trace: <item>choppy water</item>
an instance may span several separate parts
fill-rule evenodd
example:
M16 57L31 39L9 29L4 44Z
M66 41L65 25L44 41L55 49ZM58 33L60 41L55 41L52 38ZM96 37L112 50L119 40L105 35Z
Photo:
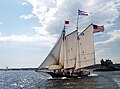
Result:
M75 79L47 79L50 78L40 73L37 73L33 71L0 71L0 89L120 89L120 71L112 72L97 72L91 76L83 78Z

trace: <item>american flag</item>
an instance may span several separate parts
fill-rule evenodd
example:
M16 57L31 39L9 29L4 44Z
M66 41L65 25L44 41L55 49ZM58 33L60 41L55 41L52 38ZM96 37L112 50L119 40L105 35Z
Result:
M78 10L78 15L83 15L88 16L88 13L84 11Z
M103 25L101 26L93 25L93 33L102 32L104 31L104 26Z

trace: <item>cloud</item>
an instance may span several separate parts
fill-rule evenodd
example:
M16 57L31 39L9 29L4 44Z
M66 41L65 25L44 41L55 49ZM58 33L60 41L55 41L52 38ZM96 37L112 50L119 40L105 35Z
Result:
M97 60L98 59L105 58L103 59L109 58L114 60L114 62L119 62L120 54L119 56L120 45L119 47L120 41L120 30L114 30L110 32L109 32L106 34L108 37L109 38L103 41L99 41L95 43L95 48L97 57L96 55Z
M40 41L39 37L43 39L40 40L44 39L45 44L46 42L51 43L51 40L47 40L48 38L46 37L54 38L55 36L58 37L58 36L63 28L62 28L64 24L64 20L66 20L66 19L70 21L70 25L66 28L70 28L66 30L68 31L68 32L73 30L76 29L76 23L77 11L78 9L83 10L84 10L87 12L92 13L88 16L79 16L79 28L80 32L82 30L92 22L98 24L104 24L106 29L107 30L112 27L115 26L115 21L118 17L120 12L118 9L118 8L120 5L118 0L100 0L102 1L97 0L93 1L94 0L86 0L82 1L76 0L77 1L61 0L25 0L26 2L22 4L29 3L33 7L31 12L33 14L25 15L20 16L20 19L29 19L35 16L39 19L39 23L43 25L40 27L33 27L36 34L31 37L32 36L25 36L21 35L21 37L19 36L15 38L19 39L19 41L20 41L24 40L22 38L26 39L30 39L25 41L29 41L33 36L33 40L35 37L36 41L38 37L39 41ZM113 33L106 33L105 35L111 37L107 40L94 43L97 44L95 45L108 43L118 38L118 36L112 36ZM10 39L12 37L11 35Z
M26 19L25 20L35 17L33 14L28 14L30 15L23 15L18 18L22 19Z
M33 27L35 32L35 34L31 36L23 35L12 35L9 37L1 37L0 41L10 40L19 41L23 42L28 41L32 42L37 41L41 42L44 40L45 43L51 43L51 40L48 40L48 36L50 39L54 39L54 37L58 37L58 36L63 28L64 22L65 19L70 20L70 25L68 26L66 31L68 32L73 30L76 29L76 23L77 11L78 9L83 10L87 11L85 12L93 13L88 16L79 16L79 29L80 31L87 26L92 22L96 23L97 24L104 24L106 28L107 29L108 29L115 25L115 21L118 17L119 16L119 12L118 8L120 5L118 2L118 0L105 0L107 1L101 0L103 1L95 0L96 1L90 0L86 0L82 1L76 0L77 1L61 0L26 0L23 3L24 6L26 3L32 5L32 14L20 16L20 19L29 19L35 16L39 19L39 23L43 25L40 27ZM117 39L112 37L111 38L105 41L101 41L96 43L96 45L99 44L101 44L109 42L115 39ZM111 36L111 33L109 33L105 35L107 35ZM15 38L17 39L14 39ZM34 38L34 41L33 40Z
M78 9L83 10L89 13L92 13L88 16L79 16L79 31L81 31L92 22L98 24L102 25L101 24L105 25L105 29L106 31L110 29L115 26L115 22L119 15L120 11L119 12L118 7L120 7L119 1L117 0L101 0L103 1L95 0L96 1L90 0L86 0L82 1L76 0L77 1L61 0L40 0L42 1L36 0L27 0L29 4L31 4L33 6L32 13L37 16L38 20L39 18L39 23L43 24L41 25L43 26L39 28L46 30L46 32L47 32L52 35L55 34L59 34L61 32L64 22L66 19L70 21L69 29L67 26L67 30L68 32L73 30L76 29L76 23L77 11ZM39 32L41 32L41 30L36 30Z
M26 2L23 2L22 4L23 6L28 5L30 5Z
M37 16L38 20L39 18L39 23L42 24L43 29L46 29L49 33L53 35L54 34L59 34L61 32L64 22L66 19L70 21L69 30L67 30L68 32L73 30L76 29L76 23L77 11L78 9L82 10L86 10L84 11L91 13L90 15L85 17L86 16L80 16L79 21L79 31L81 31L87 26L91 23L102 24L104 24L107 30L115 25L114 21L118 18L119 14L119 12L118 8L120 5L115 3L118 3L118 0L105 0L107 1L101 0L103 1L95 0L96 1L90 0L86 0L82 1L76 0L77 1L61 0L40 0L42 1L36 0L27 0L29 4L31 4L33 6L32 13Z
M22 43L25 44L23 43L32 44L36 44L45 45L51 47L53 46L57 39L56 40L56 36L58 38L56 35L52 35L52 36L44 30L43 31L42 28L40 32L40 27L35 27L34 30L35 30L35 34L31 35L24 35L26 34L19 35L14 35L14 34L10 36L3 36L1 32L0 35L0 43L15 43L16 45L16 43L20 44Z
M104 41L100 41L95 43L95 45L101 45L99 44L105 45L109 45L107 44L113 43L118 40L120 40L120 30L113 30L112 32L108 32L107 34L109 37L110 38Z
M20 43L33 43L31 44L37 43L45 45L52 45L56 39L56 38L52 36L52 37L49 35L42 36L44 35L40 36L40 35L26 36L28 35L10 35L12 36L4 37L6 36L1 36L0 38L0 42L10 42L17 43L15 42ZM47 44L47 42L48 42L48 43Z

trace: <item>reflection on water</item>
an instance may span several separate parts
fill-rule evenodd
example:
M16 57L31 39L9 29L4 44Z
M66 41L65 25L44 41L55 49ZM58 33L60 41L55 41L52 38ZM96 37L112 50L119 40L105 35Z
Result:
M74 79L68 79L64 78L60 79L49 79L48 80L49 76L44 76L43 74L37 73L33 71L3 71L5 72L1 71L0 72L0 89L120 89L120 72L97 72L91 76L82 78ZM97 74L99 75L96 75Z
M59 89L57 88L62 89L114 89L118 88L117 84L113 82L115 81L112 80L112 81L109 79L105 78L101 76L97 77L93 77L95 78L91 77L87 78L75 79L67 79L63 80L59 79L46 80L46 85L48 86L42 86L43 88L46 87L48 89L48 88L51 89Z

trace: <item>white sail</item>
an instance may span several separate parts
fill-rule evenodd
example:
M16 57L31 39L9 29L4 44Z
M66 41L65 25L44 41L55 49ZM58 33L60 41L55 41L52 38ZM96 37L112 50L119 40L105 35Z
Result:
M70 68L74 68L76 63L77 53L77 30L71 33L66 36L65 43L64 42L66 49L63 50L66 50L66 54L65 52L66 56L63 56L67 58L64 59L64 69Z
M94 41L93 34L92 25L91 25L83 31L79 36L79 40L78 44L79 42L78 47L78 53L79 51L78 56L76 63L76 69L77 69L89 66L94 64L95 60L94 44L94 43L93 39Z
M54 47L46 58L43 62L39 67L39 69L49 67L47 68L53 69L51 68L56 69L53 67L60 66L56 68L60 68L61 67L62 68L59 62L60 57L61 43L62 45L63 36L64 32L63 31L59 39Z
M65 58L66 53L65 55L65 49L64 51L65 47L65 38L63 38L61 45L60 54L59 65L62 65L60 66L64 67L64 60L66 57Z
M59 39L56 44L52 50L43 62L39 67L39 69L43 68L54 69L62 69L62 68L66 69L71 68L75 68L77 69L89 66L94 64L95 63L95 59L94 44L93 32L92 25L90 25L89 27L88 25L88 29L87 27L78 37L78 33L77 30L71 33L66 36L65 35L65 31L64 29Z

